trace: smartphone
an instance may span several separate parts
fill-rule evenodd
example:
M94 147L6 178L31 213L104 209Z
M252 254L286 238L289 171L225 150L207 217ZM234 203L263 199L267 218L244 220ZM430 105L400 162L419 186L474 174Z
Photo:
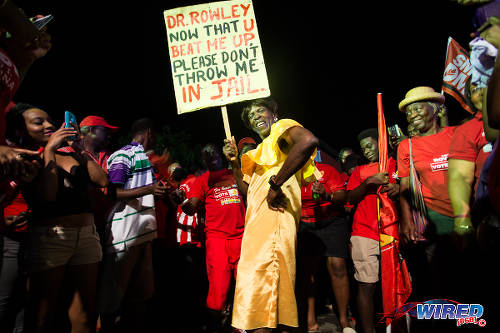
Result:
M49 15L36 19L35 17L29 18L38 30L40 30L41 29L51 21L54 19L53 15ZM5 33L5 38L9 39L10 38L13 36L7 31Z
M47 15L45 16L37 19L33 18L30 18L30 19L38 30L42 29L42 28L54 19L53 15Z
M77 124L76 117L73 113L69 111L65 111L65 128L73 128L72 122L73 124ZM76 139L76 136L72 136L66 139L71 141Z
M390 136L394 136L398 138L402 136L403 136L403 134L401 130L397 124L394 125L387 128L388 132L388 133Z

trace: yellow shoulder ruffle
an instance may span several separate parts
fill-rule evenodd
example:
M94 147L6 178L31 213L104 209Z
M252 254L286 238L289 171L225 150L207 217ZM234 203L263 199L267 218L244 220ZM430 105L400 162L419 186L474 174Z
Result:
M287 155L280 150L278 143L282 135L289 129L296 126L304 127L300 124L292 119L281 119L272 125L270 135L263 140L256 148L244 154L241 160L241 169L244 177L244 181L248 183L257 165L269 168L281 163L286 159ZM310 180L315 170L314 158L316 155L316 149L311 157L302 169L303 180Z

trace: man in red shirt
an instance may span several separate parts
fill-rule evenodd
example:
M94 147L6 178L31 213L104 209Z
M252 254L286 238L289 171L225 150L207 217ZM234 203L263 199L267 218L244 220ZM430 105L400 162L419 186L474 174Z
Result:
M204 212L196 213L189 215L184 212L180 206L177 207L176 218L177 223L176 230L176 239L179 246L191 245L201 249L203 240L200 234L200 229L203 230L202 224L204 219ZM172 180L177 186L177 190L184 192L186 199L190 199L192 196L192 192L196 185L197 177L192 174L188 174L186 170L178 163L174 162L169 167L169 172Z
M3 211L2 221L0 223L0 332L10 332L23 331L24 307L24 300L26 296L26 277L23 273L23 266L22 255L26 248L26 242L28 210L28 206L21 194L18 187L14 188L9 184L9 192L5 191L5 187L0 189L1 197L0 207Z
M107 172L107 160L112 153L107 149L110 143L111 133L117 132L119 128L111 125L103 118L99 116L93 116L92 115L84 118L80 123L80 130L83 136L82 140L85 154L86 153L99 165ZM114 203L114 198L107 195L108 188L99 188L92 186L88 189L91 193L90 198L94 215L94 221L98 232L102 235L107 216Z
M333 166L323 163L316 162L316 166L323 176L317 181L301 188L302 209L297 240L297 257L303 272L302 276L304 286L303 299L307 298L307 325L308 331L314 331L319 329L316 319L315 304L316 274L319 268L321 258L326 257L328 270L339 313L339 323L344 332L348 332L348 323L347 311L349 300L349 281L346 263L348 252L349 222L343 208L346 199L345 181Z
M237 266L240 256L240 252L245 220L245 207L243 198L239 191L232 171L224 167L222 156L218 149L213 145L209 144L202 148L202 158L207 167L208 171L197 178L190 193L190 198L186 198L181 205L183 212L191 216L204 207L205 213L205 232L206 262L209 285L207 300L207 305L213 321L212 325L216 329L225 318L223 314L225 307L232 276L236 277Z
M356 167L350 177L347 186L347 199L349 203L355 205L354 212L351 239L351 255L355 270L354 278L358 283L358 308L362 332L368 332L372 333L375 329L374 320L374 304L373 300L376 287L379 277L380 253L378 216L377 215L377 198L376 191L380 186L384 186L383 192L388 192L390 199L396 199L399 193L399 185L397 184L396 161L390 157L388 161L388 173L379 173L378 131L377 129L373 128L362 131L357 137L363 154L370 163Z
M107 160L111 154L108 148L111 138L111 133L116 133L119 129L118 127L110 125L103 117L90 115L84 118L80 123L80 129L83 136L83 142L86 153L107 172Z

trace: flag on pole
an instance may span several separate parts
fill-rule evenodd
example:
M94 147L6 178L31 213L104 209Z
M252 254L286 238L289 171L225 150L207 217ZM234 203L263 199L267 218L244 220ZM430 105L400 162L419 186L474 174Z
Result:
M390 314L403 305L411 294L411 283L406 263L399 253L398 216L394 202L389 198L387 193L380 193L381 186L378 191L377 207L380 237L381 261L381 278L383 309L385 314ZM388 172L388 157L387 134L384 114L382 104L382 93L377 94L378 117L379 149L379 172ZM393 319L392 316L384 316L386 326L390 325Z
M445 66L443 77L442 91L454 97L461 105L464 109L470 113L474 113L470 106L467 103L465 97L465 85L469 77L472 73L472 66L469 57L469 53L451 37L448 38Z

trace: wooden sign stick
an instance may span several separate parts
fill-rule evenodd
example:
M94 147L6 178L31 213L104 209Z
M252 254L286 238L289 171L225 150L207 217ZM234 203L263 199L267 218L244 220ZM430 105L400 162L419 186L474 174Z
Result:
M224 105L225 106L221 106L221 110L224 126L226 137L227 140L231 141L232 139L229 123L227 109L228 108Z
M224 106L221 106L221 110L224 126L224 127L226 138L228 141L232 141L232 139L229 122L228 117L227 108L224 104ZM231 161L233 161L237 158L233 157L232 156Z

